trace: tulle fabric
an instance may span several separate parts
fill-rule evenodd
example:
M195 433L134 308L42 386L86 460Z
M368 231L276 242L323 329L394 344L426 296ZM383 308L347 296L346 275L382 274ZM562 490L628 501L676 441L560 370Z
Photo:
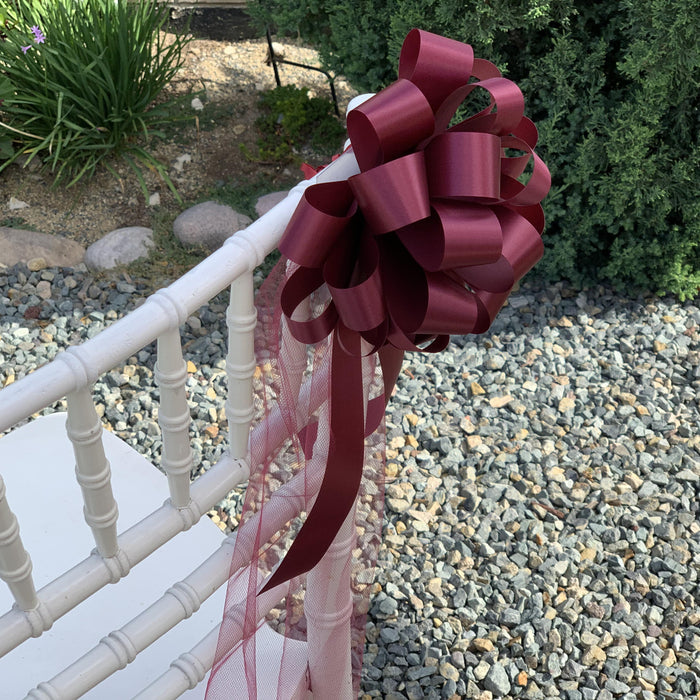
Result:
M206 700L262 699L257 683L255 631L266 622L286 637L275 698L281 700L289 699L294 690L293 672L294 654L288 640L306 640L307 623L304 611L304 575L285 584L289 592L281 603L269 610L269 600L279 598L279 588L257 596L265 580L282 559L313 504L321 484L329 448L329 410L331 338L309 347L293 339L285 326L279 301L282 284L295 267L283 259L267 278L257 296L258 322L256 329L255 418L250 447L251 471L232 559L224 615L206 695ZM352 679L355 698L359 690L369 597L380 543L384 502L385 431L383 419L378 428L365 437L365 458L362 482L355 509L356 540L349 563L353 610L351 620ZM376 354L363 359L363 376L366 400L380 397L385 390ZM316 294L305 313L315 316L328 300ZM233 654L243 654L245 678L240 678L240 665L230 662ZM314 595L323 595L316 584ZM300 517L290 517L300 511Z

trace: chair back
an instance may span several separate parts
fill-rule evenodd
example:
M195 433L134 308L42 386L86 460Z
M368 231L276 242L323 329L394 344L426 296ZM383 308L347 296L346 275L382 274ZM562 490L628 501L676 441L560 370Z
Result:
M253 338L256 321L253 271L276 245L303 192L317 178L297 184L286 199L183 276L93 338L59 353L53 361L0 391L0 579L6 584L0 592L0 686L3 699L59 700L87 696L97 698L147 698L204 697L204 680L213 662L235 538L248 538L244 531L225 536L205 516L262 463L266 455L256 454L256 431L272 432L280 443L289 437L287 425L273 412L251 430L254 414L253 383L256 367ZM226 288L230 288L226 366L228 447L217 463L191 481L193 466L186 360L178 330L190 316ZM103 424L91 390L97 381L154 342L158 343L154 376L160 392L158 417L163 455L155 467ZM309 697L310 666L321 668L328 663L328 635L346 626L348 593L331 601L317 600L308 592L309 643L287 643L284 652L298 658L299 682L288 697ZM276 633L264 624L259 631L260 666L269 680L259 679L258 697L272 697L281 646ZM344 155L316 177L327 180L342 179L357 171L353 156ZM282 585L258 598L260 619L285 595ZM291 512L281 512L262 529L271 536L294 515L293 506L300 499L289 498ZM351 532L344 532L345 543L328 554L337 560L349 557ZM299 369L298 390L305 401L318 405L326 398L310 396ZM279 487L281 497L293 496L300 487L292 481ZM345 680L332 697L351 697ZM66 411L40 416L65 399ZM337 673L347 678L350 648ZM323 566L343 568L327 559ZM334 646L333 665L339 666ZM232 566L246 567L243 559Z

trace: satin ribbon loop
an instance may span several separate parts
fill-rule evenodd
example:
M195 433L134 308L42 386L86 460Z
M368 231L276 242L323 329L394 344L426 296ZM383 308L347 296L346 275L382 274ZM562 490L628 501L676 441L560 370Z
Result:
M320 270L313 268L299 268L288 279L284 285L280 297L280 304L291 332L299 341L309 344L315 344L327 337L335 326L338 320L338 313L333 303L328 304L319 316L307 321L301 321L294 319L297 309L308 300L311 295L323 286L324 280Z
M462 284L458 284L451 276L439 272L426 274L427 291L427 306L421 325L416 331L421 334L440 335L465 334L473 332L478 319L478 307L473 293Z
M472 47L461 42L432 34L415 28L405 38L399 59L399 78L405 78L420 88L430 104L432 110L436 112L445 99L458 88L468 83L471 76L474 63L474 53Z
M495 212L500 222L503 233L503 256L513 268L515 279L521 279L541 258L544 252L543 243L538 231L527 219L511 209L504 207L498 207Z
M498 260L492 263L459 268L455 269L455 274L468 284L471 288L490 292L491 293L509 293L516 280L513 268L505 257L501 255Z
M370 229L378 235L393 231L430 216L430 205L428 185L426 178L425 157L423 151L419 151L397 159L350 178L348 182L357 199L357 203Z
M346 228L357 208L352 191L346 181L322 183L306 189L299 205L295 211L279 244L279 249L282 254L302 266L312 268L321 265L339 237ZM310 231L314 232L312 236L306 234Z
M495 64L485 59L475 58L473 66L473 73L474 77L481 81L493 78L497 78L502 76L501 72Z
M468 86L473 89L478 88L486 90L491 98L491 104L487 109L463 121L451 129L457 131L486 131L499 135L505 135L511 133L518 125L523 118L524 106L524 98L521 91L515 83L503 77L494 77L479 81Z
M433 212L431 217L398 231L398 236L416 261L426 270L435 271L449 269L469 265L478 265L494 262L500 258L502 243L502 235L500 223L491 208L478 204L447 201L435 201L433 205Z
M500 198L500 183L501 139L493 134L474 132L448 132L436 136L427 147L425 152L429 191L433 198L448 198L496 203Z
M363 172L413 151L416 144L427 138L433 133L435 126L434 114L426 97L418 87L408 80L400 79L350 112L347 118L347 128L359 166Z
M534 205L520 206L515 207L509 206L512 210L530 222L537 232L541 235L544 229L545 223L544 213L541 205L539 203Z
M480 311L480 321L475 328L474 333L477 334L483 333L488 330L495 319L498 313L508 299L510 292L495 293L482 290L475 290L475 295Z
M543 245L539 233L529 220L512 210L505 207L497 207L494 211L499 221L503 236L502 256L494 263L457 269L457 274L472 287L494 293L508 293L515 282L523 277L543 255Z
M519 148L527 152L533 163L533 169L528 181L525 185L507 174L502 173L501 182L501 195L504 202L512 206L529 206L539 204L551 187L551 176L547 167L533 149L520 139L510 137L502 139L504 148Z
M371 331L382 325L386 318L381 278L379 271L379 250L374 238L365 234L359 244L361 250L357 253L351 249L357 246L339 245L328 259L323 269L323 277L330 292L340 317L348 328L355 331Z
M334 340L340 344L346 354L357 355L360 357L369 357L374 354L385 345L388 334L388 320L385 318L383 322L375 328L364 331L360 333L349 328L341 322L336 327ZM363 342L359 346L355 343L358 335Z
M433 336L424 336L416 335L410 338L397 327L392 327L389 333L388 339L392 346L399 349L403 352L409 351L412 352L439 353L448 346L450 337L449 335Z

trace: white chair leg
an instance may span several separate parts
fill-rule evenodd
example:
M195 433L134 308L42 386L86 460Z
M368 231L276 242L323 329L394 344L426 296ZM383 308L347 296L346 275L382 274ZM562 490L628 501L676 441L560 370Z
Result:
M314 696L320 699L351 700L353 696L351 656L351 631L350 624L353 608L353 602L350 581L352 550L356 538L355 523L355 509L353 506L333 543L317 566L308 573L304 606L307 623L310 686Z

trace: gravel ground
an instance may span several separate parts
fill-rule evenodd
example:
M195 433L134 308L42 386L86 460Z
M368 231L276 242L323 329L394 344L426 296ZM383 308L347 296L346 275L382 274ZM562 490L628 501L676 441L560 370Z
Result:
M578 292L563 284L545 287L526 281L483 337L457 337L440 356L408 355L387 415L388 481L385 536L370 614L362 698L565 698L571 700L700 698L700 513L700 311L699 304L646 297L624 298L601 286ZM30 271L20 266L0 271L0 387L52 358L59 349L93 336L146 295L145 287L132 278L96 279L83 269ZM219 430L224 393L225 301L223 296L187 322L182 334L188 361L194 449L202 469L216 460L224 445ZM160 453L153 347L104 377L95 387L105 422L150 456Z

